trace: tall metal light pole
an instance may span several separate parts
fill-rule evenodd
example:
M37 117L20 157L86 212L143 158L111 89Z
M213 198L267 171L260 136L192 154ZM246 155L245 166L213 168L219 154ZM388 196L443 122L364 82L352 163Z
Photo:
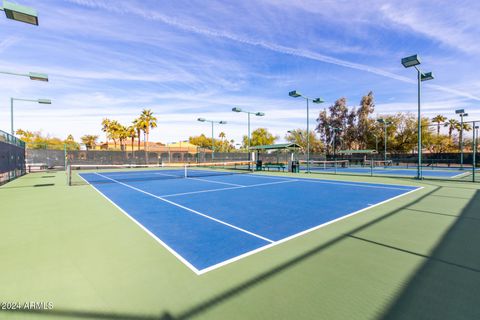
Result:
M378 122L384 125L384 161L385 161L384 165L386 165L387 159L387 126L392 124L392 122L383 118L380 118L376 120L378 121Z
M215 147L214 144L214 123L223 124L227 124L227 122L225 121L216 121L208 120L204 118L198 118L197 121L204 122L210 122L211 124L212 143L212 161L214 158Z
M325 101L320 98L316 98L314 99L304 96L299 92L295 90L289 92L289 96L292 97L296 98L301 97L305 99L307 103L307 127L306 131L307 139L307 173L311 172L310 171L310 143L309 122L309 101L319 104L324 102Z
M468 116L468 113L465 113L464 109L458 109L454 111L456 112L455 113L459 115L461 119L460 134L459 141L460 155L461 169L463 169L464 156L463 155L463 127L464 127L463 123L464 123L463 119Z
M252 114L256 116L265 116L265 113L261 112L252 112L244 110L238 107L231 108L233 112L240 112L247 113L248 115L248 157L249 161L251 158L250 152L251 140L250 119L250 117L251 113Z
M428 72L424 73L420 71L420 69L416 66L421 63L418 55L411 55L413 56L406 57L401 59L401 63L405 68L414 67L417 71L417 88L418 118L418 153L417 178L418 179L422 179L422 145L421 122L421 82L430 80L434 79L432 72Z
M12 137L14 134L14 111L13 113L14 107L14 101L22 101L33 102L41 104L50 104L52 103L51 100L47 99L29 99L13 98L12 96L11 101L11 131Z
M478 129L480 127L476 125L476 122L473 122L473 144L472 165L473 169L472 174L472 181L475 182L476 180L475 174L476 172L476 156L478 145L477 146L478 133Z
M331 126L328 127L333 130L333 151L334 163L336 160L336 135L338 132L342 132L344 130L341 128ZM336 164L335 162L335 166L336 168Z

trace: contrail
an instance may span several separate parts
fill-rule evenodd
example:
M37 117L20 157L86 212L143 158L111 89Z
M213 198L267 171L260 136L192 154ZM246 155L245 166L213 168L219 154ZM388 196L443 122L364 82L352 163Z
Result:
M69 0L70 2L92 8L99 8L114 12L125 14L133 14L151 20L158 21L185 31L207 36L226 39L232 41L262 48L279 53L290 55L330 64L367 72L406 83L415 84L416 80L387 71L379 68L332 57L307 50L298 49L260 40L256 40L240 36L230 33L197 26L189 24L185 24L178 20L156 12L142 10L137 7L126 4L121 4L109 5L103 1L81 0ZM480 98L470 93L438 85L425 84L429 87L441 91L475 100L480 101Z

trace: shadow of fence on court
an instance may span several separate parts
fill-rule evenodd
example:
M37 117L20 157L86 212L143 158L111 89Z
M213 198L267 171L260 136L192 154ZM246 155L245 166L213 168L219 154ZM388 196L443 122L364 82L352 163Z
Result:
M477 191L437 246L418 270L395 301L385 313L382 319L480 319L480 256L479 252L480 240L480 191Z

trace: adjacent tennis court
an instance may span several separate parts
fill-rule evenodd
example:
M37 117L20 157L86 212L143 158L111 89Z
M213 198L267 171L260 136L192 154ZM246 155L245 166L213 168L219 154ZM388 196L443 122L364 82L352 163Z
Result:
M300 171L307 171L307 169L313 172L355 174L376 175L413 177L417 177L417 168L413 166L409 166L395 165L391 163L387 165L377 165L373 166L367 165L363 166L357 165L351 165L348 160L338 160L336 161L310 161L310 165L308 169L305 161L301 162ZM472 168L466 168L462 169L459 167L436 167L422 166L422 176L432 178L446 178L448 179L459 178L463 176L471 174Z
M197 274L201 274L309 232L372 207L414 191L419 188L408 186L282 177L249 173L245 174L231 174L231 172L201 169L194 175L185 176L182 168L165 168L161 169L138 170L125 172L121 170L110 170L80 173L78 175L93 187Z

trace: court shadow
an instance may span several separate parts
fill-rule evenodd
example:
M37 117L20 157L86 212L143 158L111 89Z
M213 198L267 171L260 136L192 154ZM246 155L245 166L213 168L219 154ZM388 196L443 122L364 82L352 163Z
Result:
M405 288L382 317L382 319L406 319L410 320L421 319L480 319L480 255L478 250L480 243L480 191L477 191L456 221L446 233L435 249L428 256L424 256L425 262L405 286Z

